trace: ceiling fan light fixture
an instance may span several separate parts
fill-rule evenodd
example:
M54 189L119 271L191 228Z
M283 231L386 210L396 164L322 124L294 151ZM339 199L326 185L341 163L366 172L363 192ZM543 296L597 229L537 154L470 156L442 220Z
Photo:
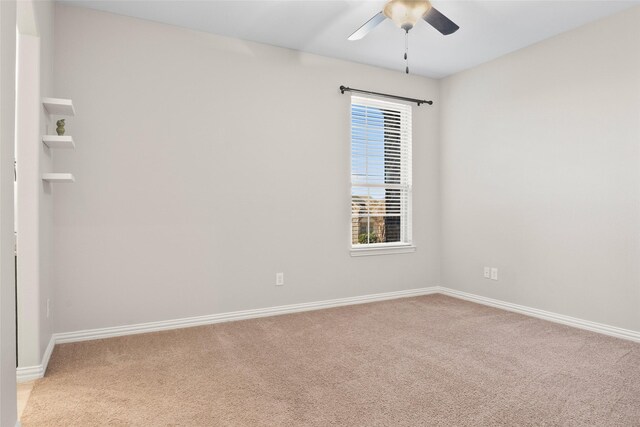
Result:
M426 0L390 0L385 6L383 11L384 15L393 21L398 27L403 29L408 32L416 23L426 15L432 7L430 1Z

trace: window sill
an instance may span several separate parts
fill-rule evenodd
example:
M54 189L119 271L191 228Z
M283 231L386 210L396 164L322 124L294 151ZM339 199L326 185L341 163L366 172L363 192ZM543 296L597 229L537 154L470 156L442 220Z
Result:
M364 248L352 248L350 251L352 257L369 256L386 255L407 253L411 253L416 251L416 247L412 245L405 245L403 246L396 246Z

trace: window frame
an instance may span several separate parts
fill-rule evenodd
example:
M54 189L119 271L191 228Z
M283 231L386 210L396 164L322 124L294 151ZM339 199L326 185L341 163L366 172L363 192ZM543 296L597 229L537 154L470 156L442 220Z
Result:
M406 206L401 204L401 227L400 234L406 240L394 242L353 244L353 206L350 213L350 253L353 257L377 255L383 255L415 252L417 248L414 244L412 232L413 224L413 203L412 132L412 110L409 104L397 102L391 102L373 97L367 97L351 95L349 106L349 162L350 198L353 202L353 187L366 188L385 188L384 184L359 184L353 182L353 133L354 129L353 122L353 105L361 105L378 109L378 105L397 111L402 115L404 110L408 110L409 117L407 151L403 156L409 156L408 160L403 160L402 164L409 168L409 184L403 184L407 199Z

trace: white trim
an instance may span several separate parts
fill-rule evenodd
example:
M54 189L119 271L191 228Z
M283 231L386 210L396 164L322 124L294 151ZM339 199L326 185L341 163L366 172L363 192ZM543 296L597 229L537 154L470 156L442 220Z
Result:
M352 257L369 256L383 255L396 254L407 253L411 253L416 251L416 247L412 245L405 245L403 246L388 246L366 247L358 248L352 247L350 253Z
M41 364L33 366L23 367L18 367L16 370L16 382L21 383L37 379L42 378L46 372L47 367L56 342L55 334L52 335L43 355Z
M266 308L239 311L194 317L130 325L54 334L56 344L75 342L144 333L198 326L240 320L264 317L350 305L408 297L412 297L437 293L437 287L432 287L360 296L343 298L316 302L296 304Z
M43 365L39 365L32 366L26 367L20 367L16 368L16 383L22 383L30 381L44 377L44 372Z
M438 287L438 292L445 295L477 303L542 319L549 321L599 333L606 335L629 340L636 342L640 342L640 332L621 328L576 318L551 312L494 299L468 293L444 287Z
M44 368L43 370L43 374L45 373L56 342L55 339L55 335L54 333L51 337L48 345L43 356L43 361L42 363Z
M15 426L16 427L21 427L21 424L19 420L17 420Z

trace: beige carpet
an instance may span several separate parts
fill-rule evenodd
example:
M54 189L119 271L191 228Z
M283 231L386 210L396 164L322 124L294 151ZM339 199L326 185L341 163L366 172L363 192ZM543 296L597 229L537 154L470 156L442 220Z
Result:
M23 416L23 426L225 426L267 425L274 426L494 426L499 425L640 426L640 345L438 295L434 295L171 331L56 346L45 378L36 383Z

